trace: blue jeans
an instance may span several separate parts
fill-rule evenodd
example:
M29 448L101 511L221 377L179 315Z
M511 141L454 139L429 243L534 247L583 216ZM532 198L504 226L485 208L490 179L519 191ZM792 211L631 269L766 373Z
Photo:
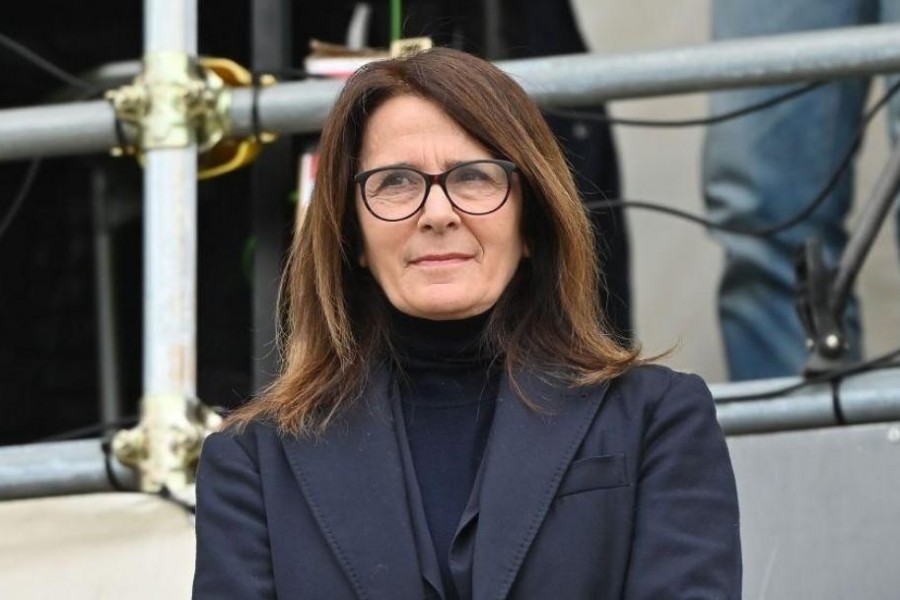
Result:
M860 79L834 82L778 106L709 128L704 149L704 192L710 217L720 224L758 228L786 220L819 193L851 142L864 107L869 81ZM719 290L719 315L731 380L742 380L798 374L806 362L805 334L796 311L794 259L806 239L815 235L822 240L830 264L835 264L848 239L843 223L852 203L853 171L844 176L826 202L805 222L765 240L716 232L726 251L725 268ZM900 0L713 0L713 36L717 39L813 30L900 20ZM756 103L793 87L783 86L713 94L710 104L711 115ZM849 304L844 325L853 357L861 356L860 311L855 297ZM892 116L900 115L900 102L891 103Z

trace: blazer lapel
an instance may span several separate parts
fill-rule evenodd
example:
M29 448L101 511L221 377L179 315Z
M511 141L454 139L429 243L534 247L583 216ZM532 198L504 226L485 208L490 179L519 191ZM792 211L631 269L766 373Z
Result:
M360 599L391 600L422 597L423 589L405 491L404 475L387 396L390 376L385 367L374 373L360 406L331 428L319 440L286 438L283 443L290 464L319 527Z
M529 373L522 373L518 380L527 397L541 408L538 413L524 404L511 389L505 377L498 396L496 412L483 464L484 469L473 563L473 599L478 600L502 600L506 597L529 549L545 517L562 478L594 419L605 395L608 383L593 389L588 393L581 390L567 391L563 386L555 385Z

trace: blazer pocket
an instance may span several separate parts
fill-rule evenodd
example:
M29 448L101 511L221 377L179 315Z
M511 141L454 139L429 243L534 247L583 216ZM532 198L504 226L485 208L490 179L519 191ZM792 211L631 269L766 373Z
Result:
M588 457L577 460L572 463L557 492L557 498L575 493L598 489L618 487L628 485L625 454L614 454Z

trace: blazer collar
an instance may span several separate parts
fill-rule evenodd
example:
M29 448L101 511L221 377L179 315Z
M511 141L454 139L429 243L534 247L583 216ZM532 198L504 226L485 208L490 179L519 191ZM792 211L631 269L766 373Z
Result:
M332 427L320 440L283 438L287 458L320 528L360 599L387 600L422 597L424 591L401 458L389 403L389 370L381 367L374 372L361 405ZM500 600L506 597L556 493L559 483L592 423L603 400L608 383L589 391L572 390L524 371L516 377L521 388L539 410L530 409L516 395L505 376L501 382L493 424L475 491L479 499L473 514L464 515L464 520L478 519L472 559L472 593L474 600Z
M493 425L482 467L483 475L473 562L473 599L478 600L499 600L506 598L527 553L548 511L563 476L591 425L606 394L608 383L588 390L572 390L531 373L521 372L516 379L527 397L540 408L537 412L525 405L516 395L505 378L501 386Z
M360 599L391 600L422 597L423 589L408 505L401 459L388 402L389 373L387 368L377 368L372 376L361 405L347 414L342 421L335 424L319 440L284 438L283 445L290 464L320 529Z

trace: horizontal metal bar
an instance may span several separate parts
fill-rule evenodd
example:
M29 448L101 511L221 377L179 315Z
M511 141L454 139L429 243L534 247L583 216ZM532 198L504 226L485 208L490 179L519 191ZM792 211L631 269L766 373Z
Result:
M0 161L22 159L108 152L118 144L115 131L115 113L111 105L105 101L84 102L0 110Z
M108 476L105 456L99 439L47 443L0 447L0 500L110 491L116 489ZM117 482L127 489L137 489L136 479L133 471L120 463L114 457L110 457L110 467Z
M717 417L727 435L770 432L825 427L843 424L900 421L900 368L870 372L845 379L834 390L830 384L816 384L789 394L770 399L743 401L732 400L737 397L777 390L799 382L800 378L787 378L728 384L711 385L710 388L717 403Z
M79 79L98 91L117 87L129 83L141 72L142 66L141 61L133 60L107 63L78 74ZM66 86L48 95L46 101L51 103L85 100L84 90L70 86Z
M822 80L900 71L900 25L878 25L716 42L693 46L613 55L584 54L498 62L499 66L512 75L537 102L544 105L589 106L605 101L813 80ZM285 133L309 133L317 130L327 114L340 87L335 81L284 83L260 92L260 117L265 130ZM235 90L232 115L236 135L252 134L252 93L247 90Z
M569 106L587 106L602 101L748 87L802 81L825 80L900 71L900 25L890 24L837 29L720 41L692 46L610 56L582 55L543 58L511 62L502 64L539 103Z
M790 395L767 400L728 402L735 397L780 389L799 382L798 378L772 379L730 384L716 384L709 386L717 402L717 417L727 435L775 432L835 426L842 423L853 424L900 421L900 368L866 373L846 379L838 387L837 404L842 412L842 419L835 413L835 397L829 384L811 386ZM104 455L99 440L37 444L0 448L0 500L20 498L108 491L114 489L107 475ZM112 457L111 464L116 480L129 489L137 489L135 473Z
M610 55L588 54L499 62L539 103L566 106L589 106L604 101L813 80L823 80L900 71L900 24L858 27L724 41L686 47ZM105 151L116 144L112 109L103 101L54 106L0 110L0 161ZM277 133L311 133L319 130L342 84L336 81L285 82L259 91L260 128ZM252 116L253 92L248 89L235 89L230 115L237 137L255 133Z
M343 84L341 81L323 80L281 83L274 86L264 88L259 91L259 124L264 131L284 134L313 133L319 131L335 100ZM252 135L256 133L252 116L254 99L252 90L244 89L234 89L230 114L232 126L232 134L241 137Z

